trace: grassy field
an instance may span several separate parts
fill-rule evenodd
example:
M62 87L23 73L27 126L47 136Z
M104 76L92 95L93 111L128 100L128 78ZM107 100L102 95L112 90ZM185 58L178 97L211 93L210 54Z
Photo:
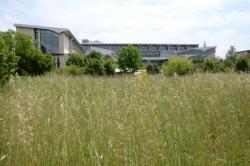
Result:
M249 165L250 159L250 75L238 74L200 74L192 76L171 78L158 75L140 78L129 76L113 78L102 78L61 76L57 75L31 78L22 78L18 80L11 80L6 91L0 93L0 165L109 165L169 165L174 166L197 165Z

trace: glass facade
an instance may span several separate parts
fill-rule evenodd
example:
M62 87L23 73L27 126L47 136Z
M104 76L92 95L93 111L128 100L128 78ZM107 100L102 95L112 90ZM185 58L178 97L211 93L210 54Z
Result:
M41 49L42 51L46 53L57 54L59 53L59 35L56 33L52 31L48 30L41 30L40 33Z

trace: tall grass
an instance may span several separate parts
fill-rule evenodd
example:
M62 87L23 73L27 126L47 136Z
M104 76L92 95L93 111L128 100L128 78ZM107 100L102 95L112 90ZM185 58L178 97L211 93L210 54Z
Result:
M152 76L148 78L140 79L130 76L126 77L108 78L77 77L63 76L49 76L30 78L23 78L19 80L12 80L5 91L0 93L0 165L138 165L248 165L250 160L250 76L233 74L203 74L184 77L169 78L161 76Z

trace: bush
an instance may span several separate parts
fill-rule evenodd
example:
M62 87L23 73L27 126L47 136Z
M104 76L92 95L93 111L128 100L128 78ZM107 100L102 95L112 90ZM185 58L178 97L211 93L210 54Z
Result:
M114 75L115 73L115 68L112 60L110 59L105 59L104 62L104 70L107 75Z
M239 58L236 63L235 70L238 72L245 72L249 71L250 67L249 68L248 60L247 59L242 57L243 58Z
M15 74L15 73L17 69L17 64L19 59L15 54L13 51L9 51L8 47L5 45L4 41L1 36L0 39L0 85L3 86L9 79L11 75Z
M94 50L90 52L88 56L88 58L92 59L96 59L101 60L103 59L103 57L101 53Z
M141 60L142 60L140 51L135 47L131 45L127 46L129 47L122 48L122 49L118 54L118 64L120 69L124 72L132 71L133 72L137 71L141 66Z
M89 57L87 61L86 67L85 68L85 72L86 74L97 75L103 75L104 73L104 66L103 61L102 59L98 59Z
M24 71L22 71L22 74L35 75L41 75L47 72L52 71L52 70L55 66L55 63L52 56L48 54L44 54L38 49L32 49L28 55L26 55L25 62L26 62L25 67L25 69L23 66Z
M205 60L204 58L203 67L203 71L206 72L214 72L215 70L215 61L214 60L210 58L206 58Z
M82 75L86 72L85 71L83 67L75 66L77 65L73 65L69 66L66 66L61 69L61 73L63 74L74 75Z
M146 68L147 72L147 73L151 74L155 74L160 73L160 67L158 65L154 64L149 64L149 66L148 64Z
M115 71L114 65L112 59L104 58L101 53L95 51L91 51L87 56L85 56L81 54L71 54L66 64L66 65L71 67L67 68L67 67L63 70L67 70L65 72L69 74L71 73L75 75L79 75L77 73L79 70L79 74L83 74L100 75L106 74L108 75L112 75L116 72Z
M194 65L192 61L192 60L189 59L184 57L179 56L175 56L175 57L170 58L167 63L166 62L163 66L163 70L164 74L169 75L175 74L175 73L179 75L185 75L193 72L194 70Z
M66 63L66 65L71 66L69 65L74 65L84 67L86 63L85 60L85 56L81 54L79 54L73 53L75 54L70 54L68 59Z
M230 69L226 67L223 60L221 59L222 60L217 60L215 63L215 72L228 72L229 70Z

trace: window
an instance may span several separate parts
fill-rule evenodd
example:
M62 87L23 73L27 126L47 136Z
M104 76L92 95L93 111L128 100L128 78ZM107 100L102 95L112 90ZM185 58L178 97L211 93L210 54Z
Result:
M40 36L41 44L41 50L45 53L58 54L59 52L59 35L57 33L47 30L41 30Z

